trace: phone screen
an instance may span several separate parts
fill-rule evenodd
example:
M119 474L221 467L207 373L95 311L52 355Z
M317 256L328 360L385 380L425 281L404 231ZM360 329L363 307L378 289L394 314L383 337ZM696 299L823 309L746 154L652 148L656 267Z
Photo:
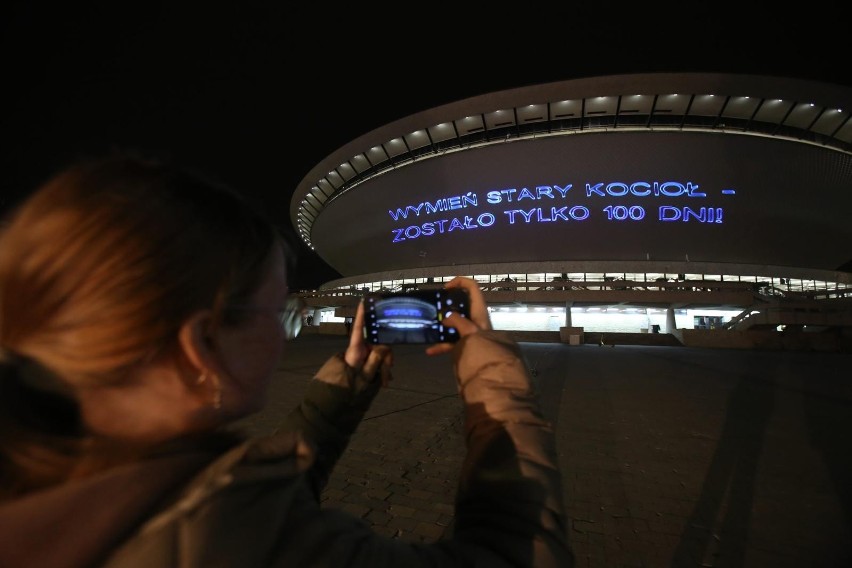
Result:
M366 342L376 344L428 344L458 341L459 333L453 328L443 325L444 318L452 312L460 313L464 317L469 317L469 300L466 291L459 289L438 289L391 293L370 293L365 296L365 324L364 331Z

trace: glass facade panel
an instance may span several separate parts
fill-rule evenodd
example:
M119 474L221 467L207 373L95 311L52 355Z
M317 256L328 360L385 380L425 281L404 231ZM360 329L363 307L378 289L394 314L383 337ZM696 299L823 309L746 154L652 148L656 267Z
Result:
M768 276L688 273L684 274L611 272L601 273L580 273L542 272L538 273L480 274L468 276L483 284L504 282L507 277L513 283L507 290L527 291L584 289L591 290L630 290L631 286L617 284L622 279L641 283L668 282L670 286L638 285L635 290L665 290L678 285L670 283L681 277L691 281L710 281L739 282L756 293L767 296L803 293L814 299L852 297L852 286L848 283L774 276ZM603 304L599 306L572 307L572 325L585 328L589 331L640 331L648 329L653 325L665 326L665 310L625 305L613 307ZM565 324L565 308L561 298L555 297L553 301L547 300L549 305L507 305L489 306L493 313L512 314L497 316L503 329L516 329L557 330ZM366 291L404 291L426 284L443 284L452 279L454 275L392 279L342 286L325 292L330 296L339 297L358 295ZM740 313L741 308L730 312L704 308L700 310L689 310L685 315L676 317L678 328L715 329ZM321 321L338 321L331 308L324 308ZM578 284L565 286L554 284L566 279ZM715 291L718 287L692 287L699 291ZM720 288L736 291L740 288ZM612 320L600 320L605 317Z

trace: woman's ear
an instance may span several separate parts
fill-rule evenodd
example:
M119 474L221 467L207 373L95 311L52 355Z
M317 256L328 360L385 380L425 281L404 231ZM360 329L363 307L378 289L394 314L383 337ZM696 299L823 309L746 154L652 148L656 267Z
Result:
M212 323L212 312L208 310L199 310L186 319L180 328L178 336L179 344L184 357L195 373L195 378L205 375L220 376L222 368L211 333Z
M179 364L180 368L179 375L189 394L199 399L205 408L211 407L217 412L221 410L224 370L212 333L212 312L208 310L199 310L186 319L181 326L178 333L178 342L180 347Z

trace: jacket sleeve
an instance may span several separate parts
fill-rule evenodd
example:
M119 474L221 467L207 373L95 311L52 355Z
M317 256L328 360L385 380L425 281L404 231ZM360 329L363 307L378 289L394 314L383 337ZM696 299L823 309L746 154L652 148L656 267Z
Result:
M536 394L517 344L503 332L482 331L463 338L454 351L454 364L465 409L465 432L468 451L463 467L457 497L455 539L479 549L484 549L514 566L573 566L573 557L568 545L560 475L556 456L554 431L541 414Z
M333 469L379 390L380 380L372 381L346 364L342 354L336 354L327 360L310 382L303 400L285 419L282 429L301 432L305 439L314 446L315 454L314 464L307 473L307 479L317 499L327 483Z
M377 535L359 519L348 519L338 511L324 511L315 532L324 534L317 542L336 542L316 563L324 565L434 567L462 566L568 568L575 563L568 545L560 475L552 426L541 414L538 398L517 344L503 332L481 331L465 337L454 348L454 367L464 408L467 452L457 490L454 533L452 537L430 545L405 543ZM304 530L299 541L306 545L310 516L297 523ZM302 557L296 564L307 564ZM294 505L293 511L305 509Z

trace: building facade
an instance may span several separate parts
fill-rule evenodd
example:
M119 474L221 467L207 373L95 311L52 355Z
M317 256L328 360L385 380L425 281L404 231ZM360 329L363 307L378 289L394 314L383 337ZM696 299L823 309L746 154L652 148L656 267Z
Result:
M852 281L849 269L852 235L852 90L840 86L786 78L712 74L648 74L600 77L552 83L486 94L415 114L365 134L328 156L303 179L291 202L291 219L301 238L344 277L323 285L319 292L332 297L347 290L399 289L438 282L458 274L474 276L491 291L517 294L508 302L554 304L571 307L613 304L600 294L626 292L630 299L616 301L634 307L694 305L744 311L752 300L694 296L699 292L719 292L703 282L718 282L772 299L843 300ZM692 299L676 302L670 295L693 291ZM560 292L541 300L537 292ZM509 282L500 291L492 282ZM568 280L572 286L547 285Z

